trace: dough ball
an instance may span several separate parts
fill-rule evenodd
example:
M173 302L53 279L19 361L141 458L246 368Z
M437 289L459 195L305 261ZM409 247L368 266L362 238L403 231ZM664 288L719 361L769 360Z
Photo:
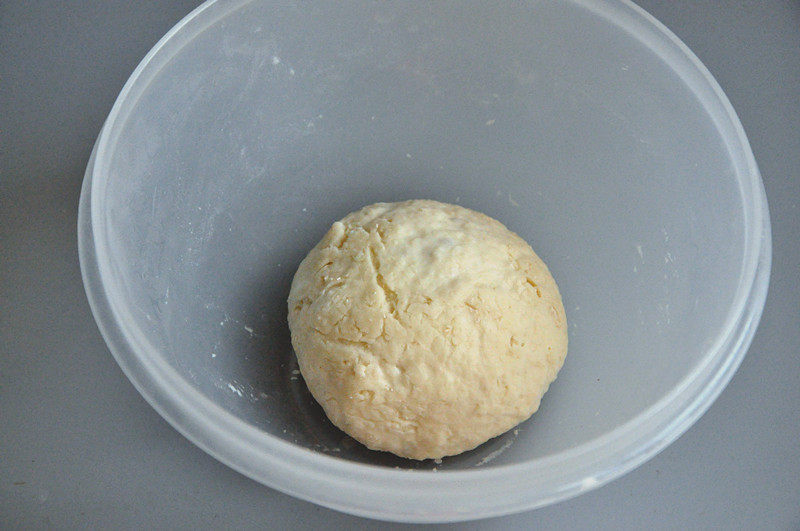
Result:
M490 217L462 207L425 200L372 204L337 221L301 263L292 284L289 300L289 326L300 369L310 391L335 425L368 447L413 459L438 458L467 451L506 431L533 414L564 361L567 349L567 322L557 285L544 263L524 240Z

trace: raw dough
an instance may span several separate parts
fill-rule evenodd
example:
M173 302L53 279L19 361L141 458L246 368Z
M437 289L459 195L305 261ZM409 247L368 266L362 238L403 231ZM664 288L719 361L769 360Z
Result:
M559 290L547 267L526 242L493 218L465 208L426 200L372 204L337 221L301 263L293 281L288 302L292 340L302 374L310 390L335 425L371 449L382 450L413 459L439 458L464 452L504 432L531 416L563 363L567 349L567 324Z

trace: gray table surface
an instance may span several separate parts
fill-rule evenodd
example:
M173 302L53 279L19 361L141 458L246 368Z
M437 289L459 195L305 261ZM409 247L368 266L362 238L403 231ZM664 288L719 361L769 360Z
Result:
M0 1L0 528L241 528L400 527L337 513L293 498L257 484L212 459L176 432L141 398L116 365L94 323L81 283L76 244L76 218L80 184L93 142L121 86L146 52L170 27L199 3L193 0L149 1L96 0L40 1ZM800 529L800 140L800 3L796 1L642 0L638 3L672 29L702 60L723 87L744 124L763 175L771 211L774 246L772 278L762 322L748 354L732 382L701 420L665 451L630 474L581 497L528 513L462 524L462 528L703 528Z

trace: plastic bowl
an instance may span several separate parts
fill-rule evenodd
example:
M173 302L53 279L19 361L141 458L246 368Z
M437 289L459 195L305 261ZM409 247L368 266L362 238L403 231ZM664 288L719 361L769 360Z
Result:
M248 1L205 3L171 30L143 60L121 92L100 135L84 181L79 218L80 255L86 289L100 329L122 369L153 407L190 440L224 463L266 485L325 506L375 518L410 521L450 521L504 514L545 505L592 489L644 462L686 430L721 392L744 356L763 308L770 264L770 228L763 185L740 123L717 84L690 51L654 19L629 2L588 0L520 3L310 3L300 7ZM286 322L286 298L295 266L335 219L369 202L430 198L471 207L499 219L530 242L549 265L562 289L570 325L570 352L564 368L531 421L467 454L435 462L416 463L363 449L329 424L297 374Z

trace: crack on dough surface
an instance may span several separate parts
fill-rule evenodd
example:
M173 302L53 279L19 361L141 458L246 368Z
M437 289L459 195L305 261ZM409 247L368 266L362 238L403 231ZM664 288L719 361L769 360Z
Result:
M369 255L375 275L375 280L377 284L382 291L389 313L397 319L397 304L398 296L387 284L380 271L380 263L376 255L374 248L370 246L369 251Z
M358 341L347 339L340 337L335 337L315 329L315 332L324 338L323 341L331 343L337 343L343 345L358 347L365 349L369 349L370 345L367 341Z

